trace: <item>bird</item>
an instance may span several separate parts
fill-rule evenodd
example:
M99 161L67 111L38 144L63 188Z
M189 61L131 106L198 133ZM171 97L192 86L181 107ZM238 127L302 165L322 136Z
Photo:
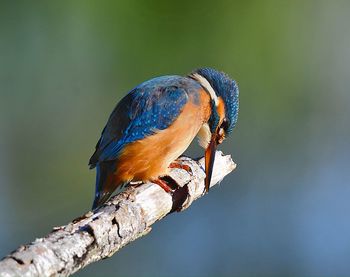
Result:
M209 191L216 149L232 131L237 122L239 106L239 91L237 83L226 74L220 71L210 68L200 68L193 71L188 76L168 75L153 78L140 84L127 93L116 106L110 116L95 147L95 151L89 161L90 169L96 168L96 177L95 194L92 208L93 210L103 205L117 189L133 182L142 182L151 181L159 185L167 192L171 192L171 187L160 178L166 176L170 167L177 167L175 161L189 146L197 135L199 143L205 150L205 192Z

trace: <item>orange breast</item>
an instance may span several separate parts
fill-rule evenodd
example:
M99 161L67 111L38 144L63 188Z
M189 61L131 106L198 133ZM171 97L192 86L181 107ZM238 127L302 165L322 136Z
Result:
M116 184L128 181L141 181L156 179L167 174L168 166L186 150L194 138L197 134L203 123L207 121L210 115L210 107L209 103L210 99L207 93L204 90L200 92L200 105L195 105L191 100L186 104L182 112L176 120L167 129L158 131L154 134L143 139L129 144L122 150L116 166L115 179Z

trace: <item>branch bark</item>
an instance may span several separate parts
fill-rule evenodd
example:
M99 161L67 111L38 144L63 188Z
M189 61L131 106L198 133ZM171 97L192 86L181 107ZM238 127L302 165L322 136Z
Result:
M167 193L157 185L150 183L130 187L110 200L103 206L93 212L89 212L64 226L56 227L46 237L37 239L31 243L20 247L0 261L0 276L68 276L91 263L111 256L125 245L150 232L152 224L174 211L181 211L189 207L192 202L203 195L205 174L203 170L204 166L204 158L197 161L192 160L186 157L179 158L179 163L187 165L191 168L192 174L182 169L171 169L169 176L180 186L171 194ZM222 152L217 152L214 167L211 186L219 182L229 173L235 169L236 165L229 156L223 156Z

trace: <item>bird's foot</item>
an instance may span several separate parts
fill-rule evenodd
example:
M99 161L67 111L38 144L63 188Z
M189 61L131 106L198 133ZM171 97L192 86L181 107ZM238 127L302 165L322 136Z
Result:
M175 180L168 176L164 176L152 181L154 183L158 185L165 191L168 193L171 193L179 187Z
M169 165L169 168L173 168L182 169L186 171L191 174L192 174L192 170L190 166L185 164L183 164L175 161L173 162Z

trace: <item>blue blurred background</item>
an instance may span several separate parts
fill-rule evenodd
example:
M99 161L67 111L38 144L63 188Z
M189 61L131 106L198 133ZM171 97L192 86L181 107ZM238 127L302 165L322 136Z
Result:
M91 208L94 189L95 172L88 170L87 163L104 124L115 105L125 93L139 83L154 76L169 74L186 74L197 67L208 66L225 71L239 82L241 103L238 125L232 136L222 147L225 153L231 153L238 166L236 171L186 212L170 216L155 225L151 234L128 246L111 258L94 264L79 272L78 276L350 276L350 270L350 200L350 143L349 113L350 107L350 1L345 1L125 1L0 1L0 257L22 244L45 234L54 226L64 224ZM196 146L189 153L197 156L202 153Z

